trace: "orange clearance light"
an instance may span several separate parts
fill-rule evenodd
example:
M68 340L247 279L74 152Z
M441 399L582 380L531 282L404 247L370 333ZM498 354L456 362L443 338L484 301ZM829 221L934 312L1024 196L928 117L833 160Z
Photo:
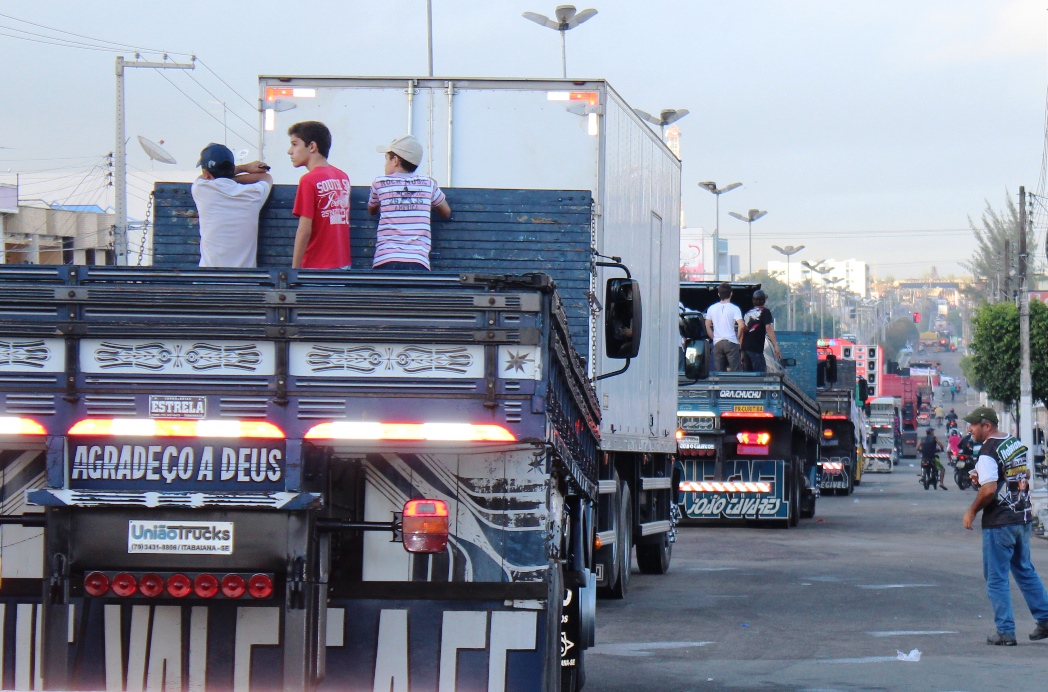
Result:
M38 422L30 418L18 417L0 417L0 435L35 435L42 436L47 434L46 429Z
M675 435L677 440L681 440L684 436L684 431L681 429L677 429Z
M833 432L831 429L827 428L823 430L823 437L827 439L832 438L833 436Z
M408 500L404 507L402 517L403 544L406 551L413 553L440 553L446 549L449 532L449 513L447 505L444 501L429 499Z
M284 439L285 435L281 429L272 423L260 421L218 420L145 419L105 419L90 418L79 421L70 428L68 435L118 436L131 437L191 437L214 438L251 438Z
M323 440L422 441L502 442L516 441L515 436L503 426L488 424L439 423L388 423L337 421L315 425L305 434L304 439Z

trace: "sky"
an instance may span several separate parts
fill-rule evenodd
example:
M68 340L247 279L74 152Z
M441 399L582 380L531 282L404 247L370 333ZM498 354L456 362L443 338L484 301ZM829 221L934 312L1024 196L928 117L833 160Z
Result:
M569 76L607 79L632 106L653 112L669 107L691 110L681 122L683 211L686 226L712 228L716 225L714 198L697 182L744 183L721 198L721 230L745 265L745 225L727 215L756 207L770 212L754 225L754 266L779 258L770 245L806 245L795 259L856 258L871 263L876 276L918 277L935 265L940 275L956 273L973 248L967 218L978 219L987 202L998 208L1023 185L1035 191L1041 171L1048 69L1048 2L1023 0L789 0L648 0L592 0L599 15L567 34ZM150 162L134 140L136 134L160 141L185 171L205 143L223 138L221 101L227 102L231 149L251 148L257 140L257 75L262 74L418 76L426 73L425 0L403 0L392 5L376 0L183 2L173 5L113 0L102 3L51 0L46 3L0 4L0 60L5 95L0 98L0 181L22 171L23 196L62 197L59 201L107 203L102 157L114 148L114 53L17 40L56 34L11 17L103 40L197 55L212 72L130 70L127 79L127 124L132 206L144 204ZM435 74L453 77L556 77L560 68L559 36L520 17L527 10L552 15L554 6L530 0L433 0Z

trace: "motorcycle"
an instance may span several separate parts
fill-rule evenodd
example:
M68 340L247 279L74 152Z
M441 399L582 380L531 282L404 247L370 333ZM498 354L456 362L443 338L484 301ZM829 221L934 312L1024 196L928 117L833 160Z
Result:
M962 491L972 488L972 482L970 476L970 471L974 469L974 463L972 458L968 455L963 453L959 453L956 458L954 475L957 486Z
M919 480L926 490L933 489L939 485L938 470L935 462L939 460L937 454L934 460L922 459L921 464L922 474Z
M950 430L958 430L957 420L948 420L946 426L946 432L948 437Z

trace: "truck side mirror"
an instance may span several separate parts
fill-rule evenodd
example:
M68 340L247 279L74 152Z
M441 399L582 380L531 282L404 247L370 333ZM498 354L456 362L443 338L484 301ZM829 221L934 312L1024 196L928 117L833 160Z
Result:
M826 361L826 371L825 376L826 382L833 384L837 382L838 378L838 364L836 354L831 353L827 355Z
M689 340L685 343L684 352L684 372L686 377L694 381L708 378L710 370L709 355L709 342L704 339L699 339L695 340Z
M679 326L680 336L687 340L700 340L706 338L705 321L704 317L701 312L687 311L682 314L679 319Z
M784 367L794 367L798 364L795 358L784 357L779 359L780 365Z
M605 321L605 347L607 358L626 359L635 358L639 353L641 341L642 319L641 297L639 284L636 280L621 278L607 279L605 299L606 314Z

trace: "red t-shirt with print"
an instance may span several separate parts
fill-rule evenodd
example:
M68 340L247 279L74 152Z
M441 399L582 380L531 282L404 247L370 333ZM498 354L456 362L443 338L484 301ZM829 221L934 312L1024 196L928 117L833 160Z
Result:
M293 211L294 216L312 219L312 233L303 257L302 268L323 269L349 267L351 262L349 224L350 181L347 174L335 167L330 165L317 167L303 175L298 186Z

